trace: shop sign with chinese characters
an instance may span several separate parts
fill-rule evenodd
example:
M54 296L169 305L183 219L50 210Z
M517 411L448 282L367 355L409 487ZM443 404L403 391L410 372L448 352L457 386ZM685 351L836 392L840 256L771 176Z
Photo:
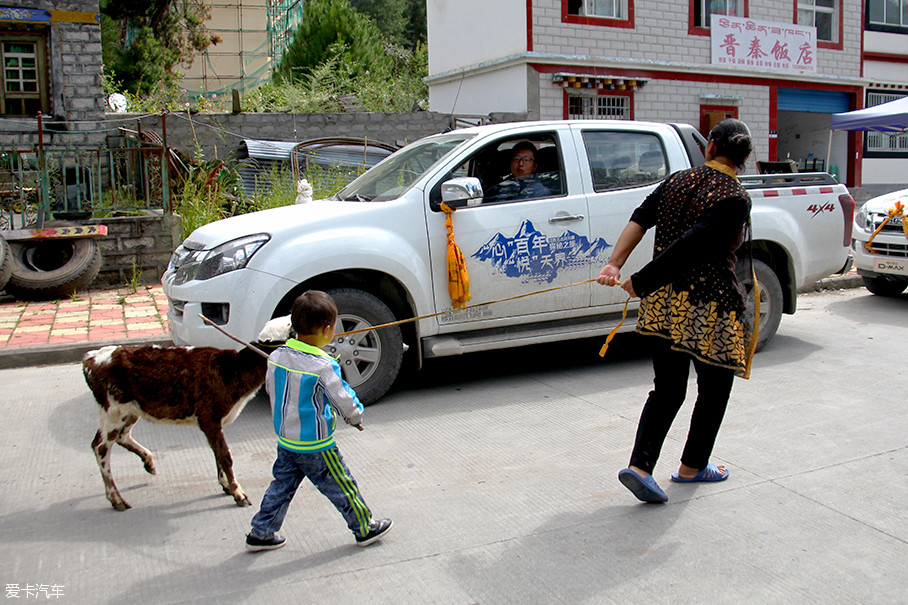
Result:
M812 26L767 22L744 18L730 16L712 15L711 27L712 64L717 65L784 72L816 72L816 28Z

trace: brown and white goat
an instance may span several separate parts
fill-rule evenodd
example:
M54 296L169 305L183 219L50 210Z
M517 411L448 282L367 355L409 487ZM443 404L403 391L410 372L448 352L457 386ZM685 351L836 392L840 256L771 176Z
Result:
M264 382L268 362L260 353L247 347L237 351L208 347L108 346L85 354L82 361L84 377L100 407L99 428L91 444L100 469L108 500L116 510L122 511L130 508L117 489L111 474L110 453L114 442L142 458L147 473L156 474L152 453L133 439L130 432L140 417L155 423L197 425L205 435L215 457L219 483L240 507L252 504L234 477L232 457L221 428L235 420ZM261 342L280 342L288 337L289 323L283 318L275 328L270 321L260 335Z

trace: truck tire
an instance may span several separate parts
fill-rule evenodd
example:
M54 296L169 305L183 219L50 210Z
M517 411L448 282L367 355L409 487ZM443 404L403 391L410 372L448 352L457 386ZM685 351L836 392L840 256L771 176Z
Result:
M99 272L102 260L98 242L90 238L73 238L24 241L10 243L12 266L12 272L6 287L7 293L24 300L51 300L66 297L80 290L87 289ZM47 221L45 227L55 227L72 226L64 221Z
M3 290L9 280L12 270L11 252L8 244L4 238L0 237L0 290Z
M908 286L908 282L886 278L887 277L874 277L862 276L862 280L866 289L876 295L888 297L892 297L900 295Z
M403 353L403 339L399 325L374 331L364 332L334 339L325 349L329 354L337 357L345 379L356 392L363 405L368 405L380 399L393 385L401 369ZM326 291L334 300L338 309L337 334L392 322L397 319L387 305L374 295L358 289L341 288Z
M753 269L759 285L760 295L760 314L759 333L756 351L760 351L769 344L777 332L781 319L784 299L780 282L773 270L766 264L758 260L753 260ZM737 266L737 274L738 280L744 294L746 308L745 313L745 326L748 334L752 331L754 310L755 306L753 298L753 280L750 274L750 262L746 260L740 260Z

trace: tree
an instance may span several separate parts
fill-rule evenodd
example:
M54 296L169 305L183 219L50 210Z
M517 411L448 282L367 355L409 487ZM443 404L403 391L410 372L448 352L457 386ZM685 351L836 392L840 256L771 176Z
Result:
M299 25L274 74L276 80L291 81L296 77L312 73L315 68L340 53L344 58L344 65L352 77L360 76L373 68L387 64L389 60L384 51L381 32L368 17L353 9L347 0L309 0L306 4L302 21Z
M351 5L358 11L370 17L376 24L384 36L390 41L412 50L420 43L425 43L427 38L426 9L425 0L350 0Z
M210 8L201 0L100 0L103 60L106 75L122 90L138 96L144 96L159 90L174 87L180 76L176 69L180 64L191 65L195 53L221 41L220 36L211 33L203 24L210 16Z

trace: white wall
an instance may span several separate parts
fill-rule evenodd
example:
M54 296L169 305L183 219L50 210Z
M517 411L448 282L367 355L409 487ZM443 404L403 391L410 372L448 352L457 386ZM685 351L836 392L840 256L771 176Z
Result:
M902 184L908 182L908 159L904 158L883 158L865 159L862 164L863 185L880 184Z
M486 62L527 51L526 0L427 0L428 46L429 53L428 72L430 76L462 67Z
M459 77L429 87L429 103L431 111L443 113L472 114L487 114L491 112L527 112L527 65L520 63L505 68L490 70L481 74L463 78Z

